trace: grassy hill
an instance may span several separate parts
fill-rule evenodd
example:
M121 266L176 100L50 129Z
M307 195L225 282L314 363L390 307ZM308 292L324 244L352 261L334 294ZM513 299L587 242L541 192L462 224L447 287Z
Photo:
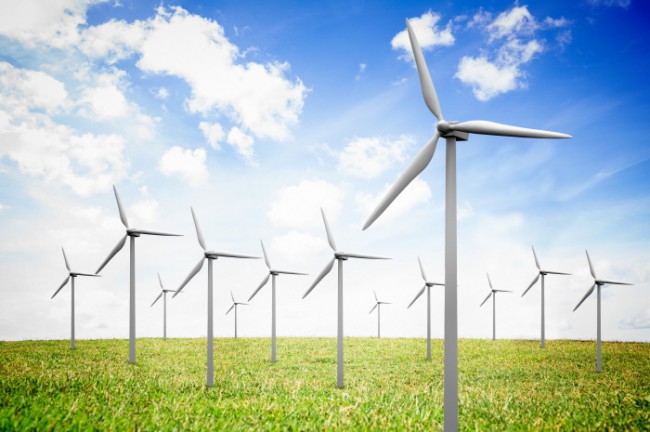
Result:
M302 430L342 429L347 430L438 430L443 424L443 341L432 340L432 362L426 360L426 340L418 339L345 338L345 389L336 389L336 340L332 338L278 338L278 363L270 364L269 338L215 339L215 388L205 388L205 339L197 339L138 339L137 365L128 365L128 340L78 340L76 351L69 350L69 341L0 342L0 430L86 430L95 428L117 430ZM603 346L603 373L595 373L595 343L582 341L548 341L546 350L539 349L537 341L459 340L460 428L466 430L648 430L650 423L650 344L605 342Z

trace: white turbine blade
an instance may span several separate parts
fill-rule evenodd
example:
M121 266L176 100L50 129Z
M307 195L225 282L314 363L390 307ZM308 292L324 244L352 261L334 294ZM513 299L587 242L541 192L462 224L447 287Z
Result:
M376 303L370 311L369 314L371 313L377 308L378 304Z
M569 273L562 272L550 271L544 270L544 272L548 274L565 275L572 275Z
M235 304L233 304L228 310L226 313L226 315L230 313L233 309L235 306Z
M105 260L104 261L99 267L95 273L98 274L113 257L124 247L126 240L128 236L125 235L116 245Z
M528 287L523 293L521 296L522 297L527 293L538 280L540 278L540 274L538 274L533 280Z
M287 271L281 270L273 270L274 273L280 274L299 275L307 275L309 274L298 272Z
M491 290L490 292L483 302L481 303L479 307L482 307L488 300L493 294Z
M151 307L162 297L163 293L164 292L160 292L158 296L156 298L151 305Z
M62 246L61 250L62 249L64 259L67 270L70 272L71 270L67 257L65 251Z
M200 245L205 252L206 249L206 244L202 234L198 220L196 216L192 207L191 208L191 212L195 227L197 235L197 238Z
M163 291L165 290L163 284L159 273L157 273L157 274L159 281L160 286Z
M576 306L573 310L575 312L582 303L591 295L594 290L594 289L596 286L596 284L594 284L587 292Z
M390 302L380 302L382 301L378 302L380 304L393 304Z
M66 285L70 278L70 276L68 275L63 282L55 292L52 296L51 299L55 297L62 288Z
M535 248L531 246L533 252L536 265L539 271L541 269L536 253L534 249Z
M233 302L234 303L236 303L233 295L232 291L230 291L230 295Z
M172 297L173 298L177 296L182 290L187 283L201 270L205 259L207 258L203 257L201 259L191 271L176 291Z
M590 257L587 250L585 251L586 253L590 270L591 274L595 280L597 277L594 270L592 263L590 259Z
M251 256L245 255L227 252L213 251L208 251L207 254L210 255L217 257L233 258L246 259L258 259L261 257Z
M510 290L506 290L497 289L493 290L493 292L513 292Z
M78 272L74 272L74 275L81 276L99 277L101 277L101 275L96 274L84 273Z
M570 135L554 132L520 127L508 125L487 121L479 121L469 121L449 124L450 130L477 134L513 137L536 138L547 138L552 139L567 138L571 138Z
M336 258L333 258L325 267L317 277L310 287L309 288L305 293L302 298L304 299L317 285L332 269Z
M420 268L422 277L425 282L427 282L427 279L424 271L423 266L419 257L418 258L419 266Z
M149 235L164 236L182 236L184 235L180 234L161 232L148 230L137 229L132 230L133 233Z
M377 296L376 297L376 293L373 289L373 292L376 302L379 302Z
M128 229L129 227L128 222L125 211L124 210L118 193L116 187L113 185L114 192L116 199L118 207L120 218L124 226Z
M321 212L326 231L328 242L332 250L336 252L336 247L334 239L332 234L327 220L324 212L322 208L321 207Z
M268 258L263 242L260 239L261 246L263 251L263 256L267 267L270 271L272 268L272 267Z
M390 205L395 199L427 166L430 162L434 154L439 137L439 133L436 133L429 142L422 148L411 163L391 187L368 218L362 230L367 229Z
M629 283L613 281L605 280L600 280L598 281L604 284L619 285L634 285L630 283Z
M375 256L368 255L355 253L340 252L340 253L336 254L341 257L354 258L366 259L385 260L391 259L391 258Z
M428 68L422 54L420 46L413 30L408 20L406 20L407 29L409 38L417 68L423 97L428 108L436 117L439 121L443 119L439 102Z
M485 274L487 274L487 278L489 283L490 289L493 289L491 281L488 273Z
M426 288L426 284L416 295L409 305L408 304L407 309L411 307L414 303L424 292Z
M271 275L270 272L263 280L249 298L248 301L251 301L256 294L265 286L269 279Z

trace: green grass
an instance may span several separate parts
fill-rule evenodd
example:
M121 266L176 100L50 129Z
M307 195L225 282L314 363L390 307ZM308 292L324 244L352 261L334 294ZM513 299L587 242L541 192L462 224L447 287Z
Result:
M205 339L138 339L137 365L128 364L128 340L77 341L77 349L71 352L68 341L0 342L0 430L256 430L437 430L443 423L443 341L432 340L432 362L425 361L426 340L414 339L345 338L345 389L336 389L336 340L332 338L278 338L278 363L269 363L270 341L265 338L215 339L215 388L206 388ZM645 430L650 427L650 343L603 343L603 373L595 373L595 342L549 341L545 350L540 350L537 341L485 340L459 340L459 372L460 426L462 430Z

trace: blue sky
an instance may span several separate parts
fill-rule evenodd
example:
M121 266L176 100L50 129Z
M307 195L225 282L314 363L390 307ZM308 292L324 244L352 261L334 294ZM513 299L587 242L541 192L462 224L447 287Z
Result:
M520 297L536 273L531 248L533 244L544 267L573 274L546 279L547 338L595 339L595 297L571 312L591 283L584 250L588 248L599 277L635 283L630 287L605 287L603 294L603 339L650 341L650 148L647 144L650 93L646 76L650 60L649 8L639 0L582 0L574 2L248 2L177 2L57 0L41 4L0 2L0 291L0 339L63 339L69 337L69 288L49 299L66 275L60 248L65 247L74 270L94 272L123 233L111 187L115 183L133 226L184 233L182 238L141 237L137 242L137 336L160 336L162 310L149 306L158 293L156 272L170 289L178 287L200 255L188 207L194 206L210 248L260 255L263 239L274 266L311 273L302 277L281 277L278 282L278 335L335 336L336 277L334 271L303 301L300 297L331 256L318 208L325 208L340 249L393 257L387 262L348 261L345 267L345 322L347 335L368 336L376 331L372 291L393 304L382 309L382 334L395 337L424 337L427 312L423 300L405 309L422 284L416 258L420 256L431 279L444 280L444 146L440 144L431 164L375 225L362 233L361 226L380 197L434 132L434 118L425 107L405 34L405 17L412 20L448 120L487 120L572 134L573 139L557 141L474 136L458 146L459 337L491 337L491 309L478 307L487 292L487 271L496 287L515 291L498 297L497 336L534 339L539 336L539 287ZM77 337L82 338L128 337L128 252L125 248L102 272L102 279L77 279ZM228 291L245 301L265 275L264 262L216 261L215 335L228 337L234 333ZM206 270L202 271L168 307L170 336L205 335ZM239 315L240 336L267 336L270 332L270 288L265 288ZM432 295L433 336L442 337L443 290Z

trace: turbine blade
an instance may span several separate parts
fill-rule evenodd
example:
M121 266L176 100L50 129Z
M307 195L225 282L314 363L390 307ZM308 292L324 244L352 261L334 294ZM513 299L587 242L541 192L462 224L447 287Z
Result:
M269 279L271 275L270 272L263 280L249 298L248 301L251 301L256 294L265 286Z
M163 292L160 292L160 293L156 298L151 305L151 307L163 296Z
M227 252L212 251L208 251L207 254L216 257L236 258L245 259L258 259L261 257L251 256L245 255Z
M337 254L338 256L343 257L351 258L370 259L387 260L391 258L384 257L374 256L362 254L342 252Z
M332 269L334 262L336 258L333 258L325 267L317 277L312 284L305 293L302 298L304 299L316 286Z
M481 303L479 307L482 307L488 300L493 294L491 290L490 292L483 302Z
M544 272L548 274L565 275L572 275L569 273L562 272L550 271L544 270Z
M206 246L204 238L202 234L198 220L192 207L191 208L191 212L195 227L197 235L197 238L200 245L204 251L206 250Z
M425 282L427 282L427 279L424 271L423 266L419 257L418 258L419 266L420 268L422 277Z
M226 315L230 313L233 309L235 306L235 304L233 304L228 310L226 313Z
M95 273L98 274L107 264L124 246L127 238L129 236L125 235L116 245L111 251L108 256L104 261L99 267Z
M84 273L78 272L74 272L75 275L80 276L100 277L101 277L101 275L95 274Z
M172 297L173 298L177 296L182 290L187 283L201 270L205 259L207 258L203 257L201 259L191 271L176 291Z
M538 280L540 278L540 274L538 273L536 277L533 280L528 287L523 293L521 296L522 297L527 293Z
M333 251L336 252L336 247L334 239L332 234L327 220L324 212L322 208L321 207L321 212L325 227L327 236L328 242Z
M132 230L133 233L143 234L147 235L168 236L182 236L184 235L180 234L161 232L148 230L136 229L137 230Z
M547 138L552 139L567 138L571 138L570 135L554 132L520 127L502 124L489 121L482 121L470 121L455 123L450 123L449 126L452 131L457 131L477 134L513 137L536 138Z
M510 290L506 290L496 289L492 291L497 292L514 292Z
M373 293L376 301L379 302L377 296L376 297L376 293L373 289Z
M538 258L534 249L535 248L531 246L533 252L536 265L539 271L540 270L541 270L540 264L539 263Z
M395 199L427 166L430 162L434 154L439 136L437 132L432 138L419 152L411 163L391 187L368 218L362 230L367 229L390 205Z
M280 274L298 275L307 275L309 274L298 272L287 271L281 270L273 270L273 272Z
M263 256L267 267L270 271L272 268L272 267L268 258L263 242L260 239L261 246L263 251Z
M163 291L165 290L163 284L159 273L157 273L157 274L159 281L160 286Z
M594 284L587 292L576 306L573 310L575 312L582 303L591 295L594 290L594 289L596 286L596 284Z
M61 248L62 250L64 259L66 267L69 273L71 270L65 251L63 247Z
M605 284L618 285L634 285L631 283L620 282L614 281L604 280L600 280L598 281Z
M230 295L233 302L234 303L236 303L233 295L232 291L230 291Z
M369 314L371 313L377 308L378 304L375 304L371 310L370 310Z
M113 184L113 188L117 203L120 218L124 226L128 229L129 227L128 222L125 211L124 210L118 193L116 188Z
M416 295L409 305L408 304L407 309L411 307L414 303L424 292L426 288L426 284Z
M486 273L487 275L487 277L491 291L493 289L491 281L488 273Z
M70 278L70 276L68 275L63 282L55 292L52 296L51 299L55 297L64 286L66 285Z
M585 251L586 253L590 270L591 274L595 280L597 277L594 270L592 263L590 259L590 257L587 250Z
M428 108L436 117L439 121L443 119L441 109L435 88L434 86L419 44L414 32L408 20L406 20L407 29L410 42L417 68L423 97Z

